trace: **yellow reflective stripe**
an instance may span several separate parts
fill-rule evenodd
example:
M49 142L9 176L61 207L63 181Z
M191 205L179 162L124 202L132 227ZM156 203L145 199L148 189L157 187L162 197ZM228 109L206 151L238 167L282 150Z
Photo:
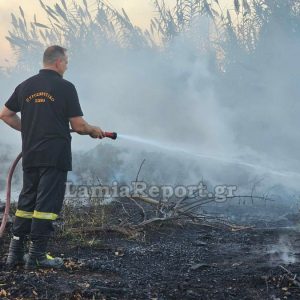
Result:
M58 216L57 214L52 213L40 212L35 210L33 214L33 218L48 220L56 220Z
M30 218L30 220L33 216L33 212L29 212L20 210L17 210L15 214L15 216L23 218Z
M47 254L46 253L46 258L49 260L53 260L54 259L51 255Z

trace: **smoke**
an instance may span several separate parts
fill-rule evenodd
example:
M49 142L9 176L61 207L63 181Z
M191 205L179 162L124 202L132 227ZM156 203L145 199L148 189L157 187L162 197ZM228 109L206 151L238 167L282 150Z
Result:
M185 164L188 180L198 181L202 176L210 181L236 183L246 186L252 178L258 176L265 179L266 190L277 184L297 189L299 176L299 161L297 156L299 147L299 138L298 124L296 116L299 92L296 88L295 74L299 69L294 54L299 47L299 42L296 36L287 43L286 33L276 29L279 25L269 25L268 35L263 35L254 54L239 54L239 60L224 73L220 72L217 66L215 50L211 47L202 52L199 48L199 36L205 41L208 35L208 20L201 18L189 31L178 36L162 52L146 49L134 49L126 50L107 47L103 49L95 55L91 49L85 49L83 54L73 49L69 77L77 85L87 119L109 130L114 130L120 133L155 141L163 147L182 149L188 153L179 155L181 162L193 160L201 171L197 175L190 171L190 163ZM117 140L116 146L142 148L151 152L162 152L172 157L176 153L147 145L127 144ZM198 153L220 159L214 159L196 157ZM82 144L82 137L74 139L75 145ZM170 168L168 159L160 169ZM136 154L132 158L126 157L129 163L136 161ZM89 141L90 148L96 142ZM177 171L173 168L170 177ZM274 48L275 35L277 41ZM87 147L87 141L83 144Z
M280 236L278 243L271 246L268 252L270 256L270 260L272 265L277 265L281 263L283 263L287 265L296 263L297 261L297 257L296 259L294 248L289 238L283 235L284 236Z
M212 184L233 184L238 186L240 192L251 189L255 178L263 179L260 189L262 193L273 188L279 194L295 194L299 192L300 165L298 156L300 148L299 105L300 92L298 84L300 65L297 55L300 49L299 35L292 33L291 27L287 26L286 15L281 19L272 19L261 31L261 35L255 50L250 53L241 48L238 49L229 44L225 58L226 70L221 72L219 54L210 40L212 22L203 17L196 19L190 29L180 34L168 43L163 49L140 47L124 48L108 43L96 49L85 45L74 45L69 50L69 69L64 77L76 84L86 121L107 130L144 139L145 143L130 142L125 140L109 141L99 141L80 136L73 135L73 150L86 152L85 168L79 158L74 161L74 172L97 165L108 182L115 177L127 181L133 180L141 162L145 157L147 162L144 167L142 173L147 180L173 184L180 182L197 183L203 178ZM22 76L24 80L28 74L22 73L0 83L5 100ZM19 143L19 135L1 124L2 141L15 145ZM155 141L159 146L149 145L148 140ZM104 144L92 151L99 143ZM109 168L110 160L114 168ZM98 156L90 155L94 151Z

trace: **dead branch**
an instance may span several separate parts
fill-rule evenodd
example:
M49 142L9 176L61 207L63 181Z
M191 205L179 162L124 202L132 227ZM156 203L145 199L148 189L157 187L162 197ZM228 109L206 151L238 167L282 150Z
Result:
M137 202L134 198L130 197L127 198L131 200L141 209L143 216L145 222L146 219L146 213L143 207L138 203Z
M146 160L147 159L143 159L143 160L139 168L136 178L136 183L138 180L138 178L141 171L142 167Z
M142 222L135 226L133 227L138 228L146 225L150 225L149 224L161 221L167 221L179 219L177 218L173 217L175 218L154 218L146 220Z
M298 287L300 287L300 282L296 279L297 275L293 273L281 265L279 265L280 268L284 270L287 274L289 276L286 276L289 281L293 283L291 284L293 284Z
M184 197L175 203L170 203L166 200L158 200L148 197L136 196L132 193L128 198L141 210L143 217L143 221L133 227L141 227L145 225L160 221L165 221L177 219L181 217L184 217L192 219L213 224L219 226L225 226L232 231L237 231L249 229L254 227L237 226L223 219L219 219L208 215L199 215L199 213L194 213L196 209L209 203L214 202L218 202L218 197L202 197L199 195L200 189L194 191L192 195ZM236 198L251 199L253 204L254 199L258 199L266 201L274 201L274 200L265 196L264 197L258 196L253 196L257 182L255 182L250 195L236 195L223 198L221 202ZM156 208L156 216L149 219L147 217L145 209L138 201L140 201L153 206ZM139 167L136 178L136 183L139 179L139 175L146 160L144 159Z
M159 206L160 204L161 203L157 200L147 197L140 197L130 196L132 197L128 197L132 200L134 199L135 200L140 200L144 202L152 205Z

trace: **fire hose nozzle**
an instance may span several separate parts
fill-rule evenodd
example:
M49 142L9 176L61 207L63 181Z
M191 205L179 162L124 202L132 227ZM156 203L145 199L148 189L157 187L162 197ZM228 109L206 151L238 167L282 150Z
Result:
M110 138L114 140L118 139L117 138L117 133L115 132L104 132L105 136L105 137Z

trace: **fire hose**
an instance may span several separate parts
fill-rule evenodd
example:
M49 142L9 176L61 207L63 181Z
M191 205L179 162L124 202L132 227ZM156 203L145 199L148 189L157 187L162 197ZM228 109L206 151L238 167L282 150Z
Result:
M0 229L0 238L3 236L5 229L9 216L10 207L11 199L11 188L12 178L17 165L22 157L22 153L20 153L14 161L9 170L6 182L6 201L5 208L2 219ZM114 141L117 137L117 133L113 132L104 132L104 137L113 139ZM71 132L75 132L73 131L71 130Z

